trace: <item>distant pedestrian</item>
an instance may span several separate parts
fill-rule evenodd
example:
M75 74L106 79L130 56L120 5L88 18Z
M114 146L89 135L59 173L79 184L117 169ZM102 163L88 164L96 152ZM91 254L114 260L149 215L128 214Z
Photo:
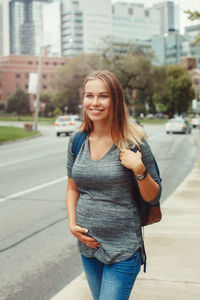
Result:
M137 181L141 195L146 202L154 203L159 200L161 192L161 185L155 167L151 150L146 140L146 136L143 128L137 124L129 122L122 86L116 77L108 71L96 71L87 77L83 85L83 106L84 118L81 130L85 134L85 138L76 157L73 151L73 142L78 133L71 134L68 149L68 159L67 163L68 181L66 199L69 227L71 232L78 240L78 246L86 275L94 300L125 300L129 298L133 286L143 261L143 245L140 216L133 189L132 176L134 175ZM136 145L139 150L135 153L129 149Z

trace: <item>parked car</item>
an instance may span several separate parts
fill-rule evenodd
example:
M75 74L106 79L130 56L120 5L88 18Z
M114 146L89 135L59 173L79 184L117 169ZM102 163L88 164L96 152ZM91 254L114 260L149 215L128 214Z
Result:
M187 120L180 118L172 118L174 119L169 119L169 120L165 125L165 129L167 134L172 133L183 133L187 134L188 133L190 134L192 130L192 126L191 125Z
M80 127L81 123L81 121L78 115L63 115L65 116L61 116L57 117L57 118L54 124L55 126L56 135L59 136L60 134L64 134L67 135L75 131Z
M193 128L199 127L200 125L200 119L196 116L195 116L191 118L191 124Z

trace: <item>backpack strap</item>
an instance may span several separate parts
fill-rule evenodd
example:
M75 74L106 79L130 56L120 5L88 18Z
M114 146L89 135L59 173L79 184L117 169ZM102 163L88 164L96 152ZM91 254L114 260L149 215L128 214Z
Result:
M76 158L84 141L85 141L86 137L88 134L87 132L83 132L79 131L80 132L77 132L74 138L72 145L72 150L74 154L75 159Z

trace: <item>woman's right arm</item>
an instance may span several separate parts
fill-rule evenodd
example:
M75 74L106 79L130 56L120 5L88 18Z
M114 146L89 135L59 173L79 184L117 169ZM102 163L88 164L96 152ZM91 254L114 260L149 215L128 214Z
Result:
M95 239L88 236L85 234L89 231L85 228L83 228L78 225L77 226L76 217L76 208L77 204L80 194L73 179L69 177L68 178L68 182L66 196L66 205L68 217L68 220L69 228L72 234L83 243L87 245L88 247L95 248L99 247L100 245Z

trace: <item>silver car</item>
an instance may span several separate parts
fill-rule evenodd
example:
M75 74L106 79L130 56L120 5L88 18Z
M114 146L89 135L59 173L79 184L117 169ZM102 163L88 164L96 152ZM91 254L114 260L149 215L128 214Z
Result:
M59 134L63 134L67 135L75 131L80 127L81 123L81 121L78 115L63 115L65 116L61 116L57 117L57 118L54 124L55 126L56 135L59 136L61 135Z
M170 119L165 125L165 129L167 134L172 133L182 133L186 134L188 133L190 134L192 130L192 126L191 125L187 120L180 118L172 118L174 119Z

